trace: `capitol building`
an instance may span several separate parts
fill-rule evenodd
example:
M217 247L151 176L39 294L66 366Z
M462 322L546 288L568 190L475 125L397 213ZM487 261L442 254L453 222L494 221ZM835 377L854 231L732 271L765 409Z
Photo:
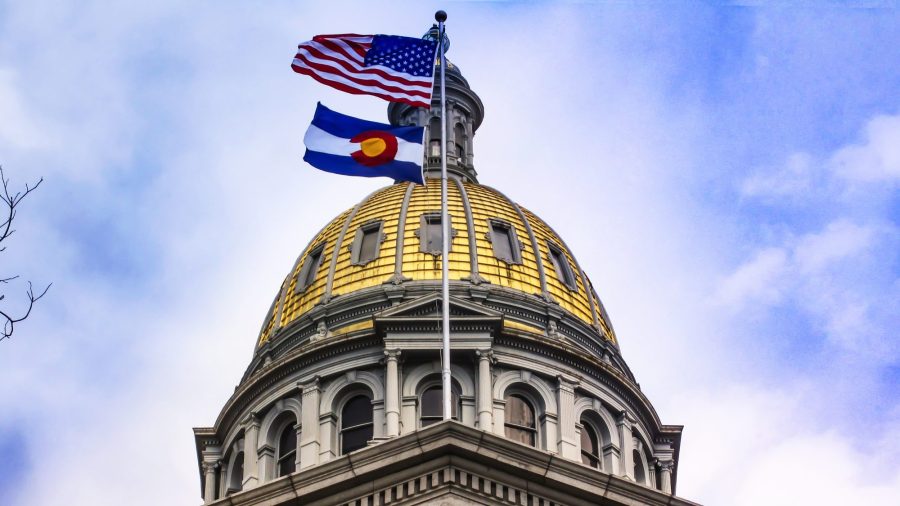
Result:
M425 186L402 182L375 191L323 225L290 267L263 320L253 356L239 384L211 426L194 429L201 492L205 505L523 505L694 505L676 495L682 426L663 424L623 358L611 320L577 257L547 222L497 189L479 184L475 168L474 137L485 115L484 105L455 65L447 62L447 142L440 141L440 90L436 87L431 111L395 102L387 107L390 124L426 126ZM441 350L441 234L440 148L447 150L450 227L449 243L452 420L442 421Z

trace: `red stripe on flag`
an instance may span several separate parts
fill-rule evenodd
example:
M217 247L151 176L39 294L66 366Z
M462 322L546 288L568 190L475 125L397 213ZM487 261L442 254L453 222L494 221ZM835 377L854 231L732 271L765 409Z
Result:
M417 107L430 108L430 102L422 101L417 101L385 94L376 93L365 91L337 82L332 81L317 73L307 68L297 66L292 64L292 67L295 72L309 76L321 83L347 93L362 95L373 95L388 101L405 103Z
M369 86L381 89L385 91L416 96L420 96L424 98L430 97L430 91L425 91L422 86L410 87L401 87L389 85L376 80L368 79L351 74L338 71L332 67L311 61L299 54L296 60L302 62L303 65L292 64L292 68L298 67L311 69L312 71L316 71L321 75L332 75L339 76L362 86Z

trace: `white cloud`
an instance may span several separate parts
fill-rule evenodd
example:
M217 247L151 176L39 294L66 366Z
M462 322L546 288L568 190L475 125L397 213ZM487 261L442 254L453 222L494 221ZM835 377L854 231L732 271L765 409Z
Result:
M783 278L788 270L788 255L786 251L780 248L768 248L758 252L753 258L739 267L720 283L716 297L719 302L735 307L742 307L746 304L758 302L769 305L777 303L782 299L782 295L785 288Z
M806 274L820 272L835 263L859 255L872 247L878 232L874 226L860 226L844 218L830 223L821 232L809 234L800 238L794 248L794 260L800 272Z
M12 149L30 149L43 145L42 139L31 115L28 111L18 87L15 73L12 69L0 67L0 147L7 146Z
M830 167L833 172L842 178L852 181L863 182L897 182L900 178L900 115L880 115L870 119L865 128L864 143L845 147L836 152L830 160Z
M743 196L756 197L762 196L767 198L797 196L809 191L815 186L820 175L811 156L805 153L795 153L790 155L783 167L776 170L762 171L751 176L742 182L740 189Z

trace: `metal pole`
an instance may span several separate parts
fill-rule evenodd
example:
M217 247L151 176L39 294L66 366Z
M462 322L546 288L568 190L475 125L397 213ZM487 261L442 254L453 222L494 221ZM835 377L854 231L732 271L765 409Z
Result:
M448 420L452 418L451 399L450 342L450 335L449 272L449 262L450 222L448 212L447 189L448 182L446 152L447 119L446 114L445 71L446 65L444 41L444 22L447 18L446 12L440 10L435 13L435 18L439 25L440 73L441 147L441 213L442 235L442 330L443 334L442 345L442 382L443 404L443 419Z

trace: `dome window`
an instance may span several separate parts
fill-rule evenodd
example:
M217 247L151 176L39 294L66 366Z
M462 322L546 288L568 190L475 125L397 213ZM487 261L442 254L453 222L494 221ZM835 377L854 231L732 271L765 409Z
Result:
M521 246L517 238L515 228L507 222L497 219L488 220L490 232L487 234L487 238L491 243L495 257L507 263L516 264L521 263Z
M574 275L565 254L561 248L552 243L548 243L550 259L554 267L558 279L571 290L577 290L577 287Z
M433 255L438 255L442 254L442 238L443 232L442 221L440 213L426 213L421 216L420 221L420 227L415 233L419 238L421 252ZM456 230L452 229L452 216L449 223L451 224L449 250L452 251L452 240L457 234Z
M425 427L443 420L443 390L441 384L427 388L422 394L421 399L421 427ZM460 398L455 389L451 389L451 417L455 420L459 421L459 410Z
M594 468L601 469L600 461L598 439L595 431L591 425L582 419L581 439L581 457L582 463Z
M342 453L346 454L365 447L373 437L373 411L370 399L363 395L357 395L349 400L344 406L341 412L341 445Z
M506 438L533 446L536 445L535 411L530 402L521 396L514 394L506 397L505 418L504 426Z
M325 244L320 244L311 250L307 256L299 273L296 285L296 292L301 292L307 289L315 281L317 272L321 263Z
M385 239L383 232L383 222L379 220L362 225L357 231L355 238L351 246L351 263L354 265L364 265L378 258L381 244Z
M279 439L278 450L278 463L277 461L278 476L286 476L296 471L296 463L297 437L296 428L294 423L288 423L283 429Z

